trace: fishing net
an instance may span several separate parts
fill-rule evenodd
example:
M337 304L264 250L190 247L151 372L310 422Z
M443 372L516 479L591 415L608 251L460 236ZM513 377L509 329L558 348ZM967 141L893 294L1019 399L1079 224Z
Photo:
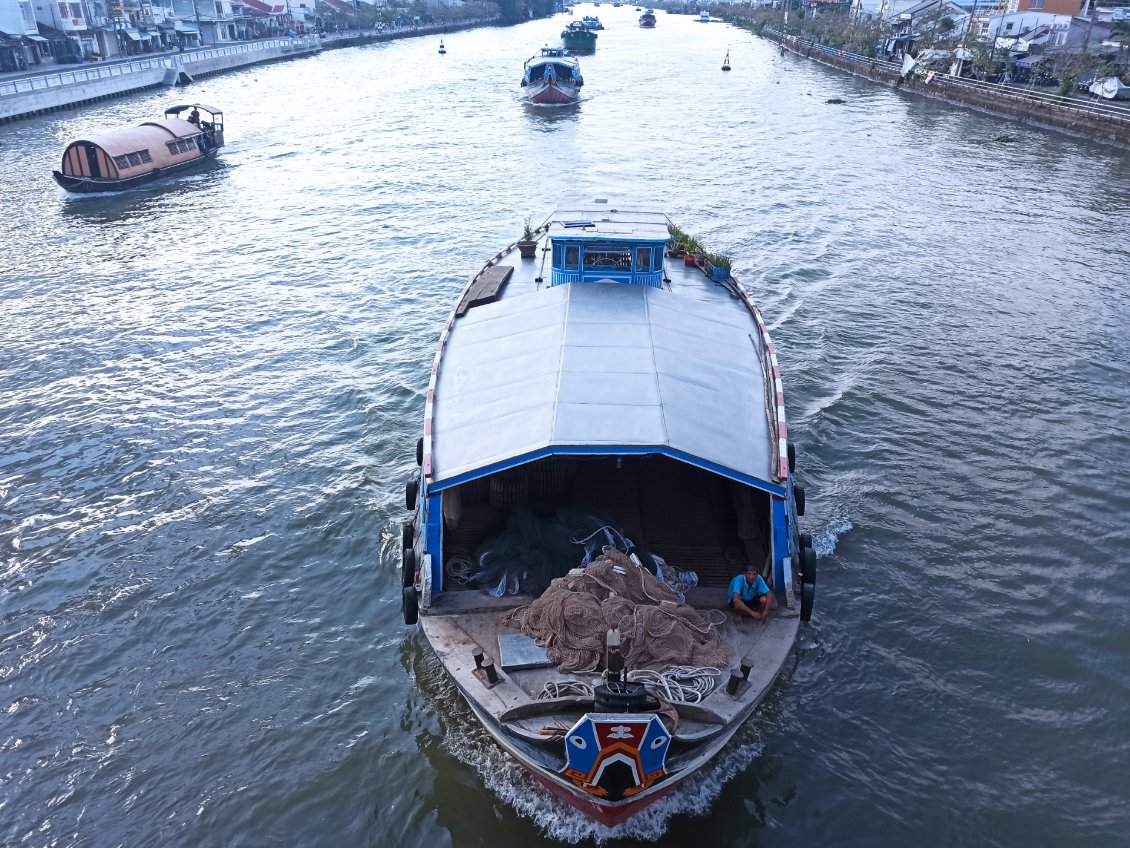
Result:
M537 597L547 589L553 579L563 576L574 568L586 566L605 549L637 554L646 571L656 575L674 592L674 600L685 601L685 591L698 585L697 573L669 565L662 557L635 545L609 518L601 514L572 507L555 510L530 501L521 503L511 511L504 531L489 538L478 547L472 561L460 555L452 555L447 562L447 576L455 584L481 588L495 596L524 593Z
M563 672L584 672L598 670L604 655L607 630L618 629L621 635L621 650L628 668L662 670L672 666L723 667L728 655L718 632L719 622L685 604L672 588L611 545L586 567L552 580L547 590L530 605L511 611L505 623L529 636L547 650L547 657Z
M485 589L495 595L526 593L537 597L549 587L551 581L568 573L571 569L584 566L606 546L626 551L632 547L632 542L607 517L575 508L563 508L549 512L541 512L531 503L521 503L510 513L505 530L483 542L476 551L471 572L464 577L469 585Z

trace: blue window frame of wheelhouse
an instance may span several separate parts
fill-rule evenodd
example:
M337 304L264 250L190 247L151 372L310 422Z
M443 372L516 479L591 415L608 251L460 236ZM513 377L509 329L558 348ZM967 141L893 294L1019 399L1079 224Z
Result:
M584 239L576 241L566 238L553 238L552 285L580 282L611 282L662 287L663 244L658 242L643 243L628 241Z

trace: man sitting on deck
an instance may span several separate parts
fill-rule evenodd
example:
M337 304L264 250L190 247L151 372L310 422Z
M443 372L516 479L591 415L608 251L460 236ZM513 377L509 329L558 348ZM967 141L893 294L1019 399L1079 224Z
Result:
M743 573L734 577L729 586L729 604L739 616L746 615L757 620L763 624L767 621L771 598L771 594L767 585L753 564L748 564Z

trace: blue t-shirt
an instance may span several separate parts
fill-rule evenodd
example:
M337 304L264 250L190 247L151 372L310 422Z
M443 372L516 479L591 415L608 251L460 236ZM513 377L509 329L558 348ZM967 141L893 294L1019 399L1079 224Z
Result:
M760 596L769 593L768 586L759 574L752 585L747 584L745 578L744 574L738 574L730 583L727 598L728 601L732 602L734 594L739 594L742 601L745 602L751 601Z

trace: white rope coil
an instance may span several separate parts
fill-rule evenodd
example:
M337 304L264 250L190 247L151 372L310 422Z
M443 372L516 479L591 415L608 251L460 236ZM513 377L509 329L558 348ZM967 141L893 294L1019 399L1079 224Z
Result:
M649 693L662 701L673 703L701 703L714 691L720 670L712 667L677 666L669 668L662 672L643 669L629 671L627 676L629 681L642 683Z
M581 681L549 681L544 684L542 691L538 694L537 699L553 699L567 697L593 698L593 687Z
M641 683L650 694L662 701L670 703L702 703L716 688L720 669L711 667L676 666L661 672L645 669L629 671L627 676L629 681ZM594 696L593 687L581 681L547 681L536 699L541 700L571 697L590 698Z

